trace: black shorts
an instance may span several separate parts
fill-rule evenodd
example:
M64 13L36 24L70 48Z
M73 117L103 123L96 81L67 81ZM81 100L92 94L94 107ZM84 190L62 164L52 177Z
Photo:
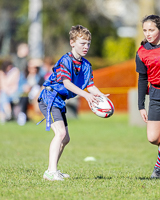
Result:
M66 116L64 112L61 112L61 110L59 108L55 107L52 106L51 109L51 124L57 121L64 121L65 126L68 126ZM46 117L47 111L47 106L43 101L43 100L39 102L39 107L43 115Z
M156 100L150 99L149 106L148 116L148 120L153 121L160 121L160 100Z

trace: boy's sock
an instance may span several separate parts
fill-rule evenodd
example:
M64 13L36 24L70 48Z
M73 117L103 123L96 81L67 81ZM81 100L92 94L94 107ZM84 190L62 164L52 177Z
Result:
M157 161L155 165L155 168L159 168L160 170L160 147L159 145L158 152L158 156Z

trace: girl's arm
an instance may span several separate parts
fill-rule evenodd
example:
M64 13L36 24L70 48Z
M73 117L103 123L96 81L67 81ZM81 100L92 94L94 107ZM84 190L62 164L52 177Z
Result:
M146 92L147 94L148 84L148 79L147 74L143 74L139 73L138 86L138 107L140 111L141 116L145 123L146 121L147 123L148 118L147 113L145 109L145 103L144 105L145 100Z
M139 110L144 109L145 109L145 103L144 105L145 101L145 97L147 93L148 87L148 79L147 74L145 74L139 73L138 84L138 106Z

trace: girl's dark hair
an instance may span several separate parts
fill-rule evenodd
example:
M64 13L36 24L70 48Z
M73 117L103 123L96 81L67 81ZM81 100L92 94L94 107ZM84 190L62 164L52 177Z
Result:
M157 15L150 15L145 17L144 17L142 21L142 25L145 23L143 22L150 21L151 21L155 23L157 28L160 30L160 17Z
M145 38L144 40L142 40L140 44L143 45L147 43L148 42Z
M145 16L142 21L142 25L147 21L151 21L155 23L156 27L160 30L160 17L157 15L147 15L149 16ZM145 45L143 44L147 43L147 41L145 38L143 41L142 39L141 45Z
M29 69L28 71L29 66L27 64L24 71L24 74L26 79L29 74ZM37 70L37 75L39 73L40 67L35 67Z
M12 66L13 65L11 61L9 60L7 60L3 62L1 66L2 71L5 73L7 72L7 70L8 66Z

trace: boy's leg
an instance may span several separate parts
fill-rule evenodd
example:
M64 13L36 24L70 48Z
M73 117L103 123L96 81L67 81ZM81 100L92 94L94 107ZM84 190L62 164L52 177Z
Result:
M62 178L68 178L69 176L68 174L64 174L60 172L57 168L58 161L66 143L66 138L68 138L66 135L66 129L63 121L57 121L51 124L52 131L53 130L55 134L55 135L52 141L51 142L49 150L49 163L48 170L44 172L43 178L51 181L58 180L63 181L64 179ZM65 145L63 145L64 143ZM68 133L67 134L68 136Z
M46 170L43 176L43 178L51 181L57 180L61 180L61 181L65 180L62 178L66 178L70 176L66 174L62 174L57 168L58 161L63 151L64 147L69 141L69 137L66 118L65 113L61 113L60 109L56 108L57 107L52 107L51 110L51 118L53 123L51 125L52 130L54 131L55 135L53 139L50 144L49 153L49 163L48 170ZM46 104L42 101L40 102L39 103L39 107L44 116L46 116L46 108L47 108Z
M64 124L64 122L62 121L57 121L51 124L51 126L52 130L54 131L55 135L53 139L50 144L49 153L49 163L48 170L51 171L55 171L53 172L57 171L57 165L60 151L61 145L62 142L66 134L66 130Z
M68 127L66 127L66 134L61 144L60 150L57 162L58 165L58 162L63 152L65 146L69 143L70 139L68 129Z

